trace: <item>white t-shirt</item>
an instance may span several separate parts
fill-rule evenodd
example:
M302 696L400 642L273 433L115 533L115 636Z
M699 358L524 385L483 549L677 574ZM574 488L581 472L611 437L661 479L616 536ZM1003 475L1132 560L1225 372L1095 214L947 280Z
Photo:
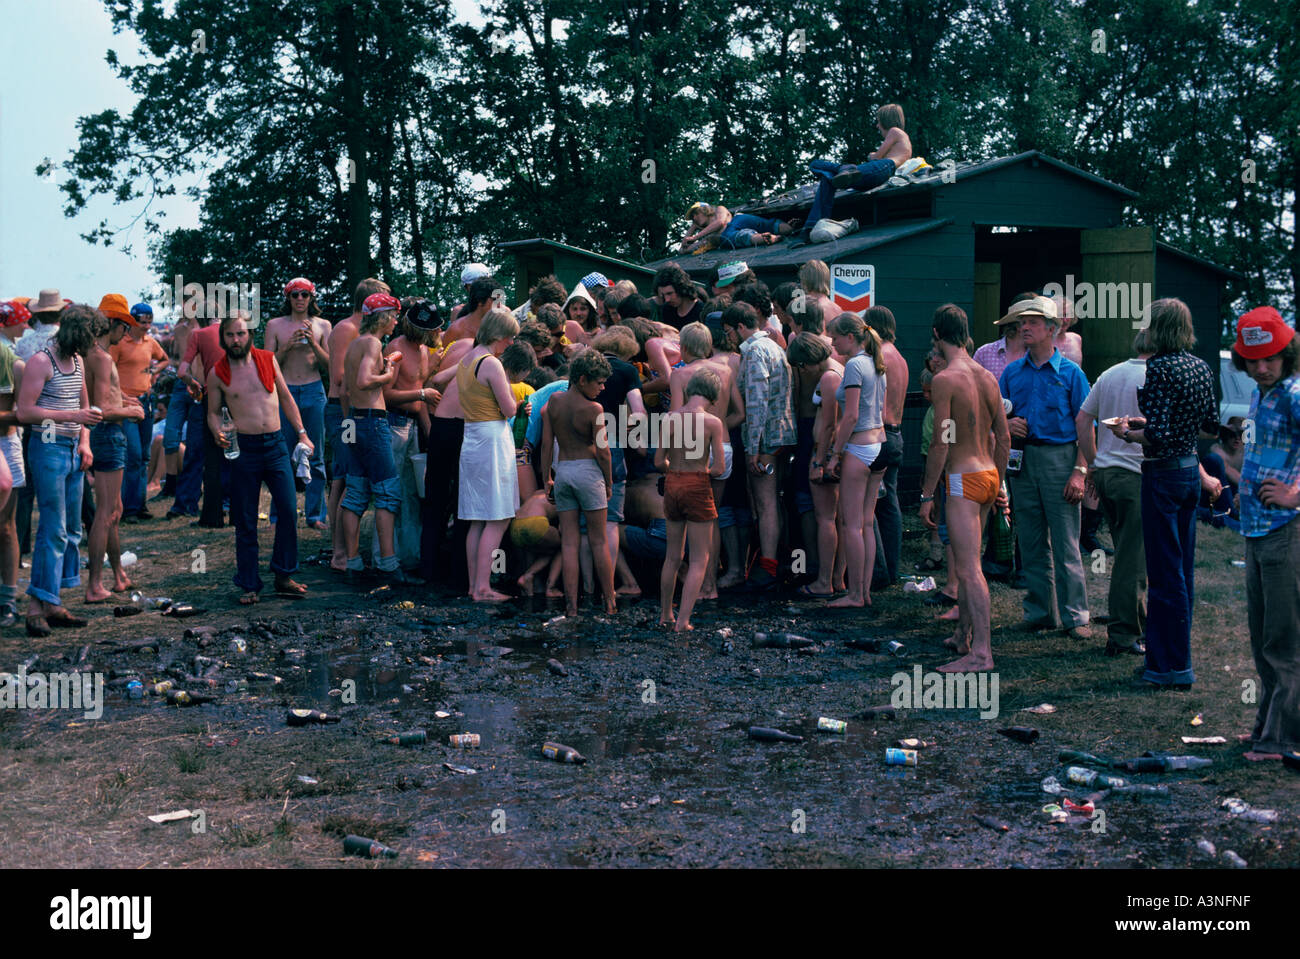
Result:
M1102 373L1081 406L1081 410L1098 420L1097 435L1097 452L1093 468L1121 467L1140 474L1144 448L1139 444L1126 442L1115 436L1108 427L1100 425L1101 420L1122 416L1141 416L1136 393L1145 383L1146 360L1134 358L1111 367Z

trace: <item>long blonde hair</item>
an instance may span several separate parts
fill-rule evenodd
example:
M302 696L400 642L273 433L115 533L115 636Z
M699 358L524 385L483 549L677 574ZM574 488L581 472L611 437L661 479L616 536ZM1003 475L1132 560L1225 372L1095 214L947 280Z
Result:
M883 354L883 346L878 334L856 314L851 312L843 312L832 321L829 331L832 335L848 336L854 339L872 359L877 375L883 375L887 372Z

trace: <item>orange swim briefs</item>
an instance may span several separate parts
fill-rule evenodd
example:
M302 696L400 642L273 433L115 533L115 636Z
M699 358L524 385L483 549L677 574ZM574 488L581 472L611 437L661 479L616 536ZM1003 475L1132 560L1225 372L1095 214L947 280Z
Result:
M717 518L717 514L709 474L702 471L669 471L665 477L665 491L663 505L665 520L678 522L710 522Z
M999 472L995 469L976 471L965 473L948 473L948 492L951 497L964 498L984 506L994 504L1000 489Z

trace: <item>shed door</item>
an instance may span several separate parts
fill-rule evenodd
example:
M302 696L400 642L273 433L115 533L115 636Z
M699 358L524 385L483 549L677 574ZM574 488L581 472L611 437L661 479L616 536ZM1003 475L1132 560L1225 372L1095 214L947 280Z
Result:
M1081 230L1082 275L1074 295L1079 330L1083 338L1084 369L1091 383L1108 367L1132 357L1132 342L1145 310L1150 305L1155 278L1155 244L1153 227Z
M988 343L998 338L999 333L994 321L1000 318L1001 286L1001 263L980 263L976 262L975 266L974 281L974 310L972 321L971 336L977 346Z

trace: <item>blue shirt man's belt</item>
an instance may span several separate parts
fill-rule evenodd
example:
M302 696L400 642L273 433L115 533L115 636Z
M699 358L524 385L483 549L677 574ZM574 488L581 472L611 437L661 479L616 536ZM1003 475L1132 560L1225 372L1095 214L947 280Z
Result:
M1148 459L1143 461L1142 468L1156 471L1163 471L1196 467L1200 462L1195 454L1177 457L1169 457L1161 459Z

